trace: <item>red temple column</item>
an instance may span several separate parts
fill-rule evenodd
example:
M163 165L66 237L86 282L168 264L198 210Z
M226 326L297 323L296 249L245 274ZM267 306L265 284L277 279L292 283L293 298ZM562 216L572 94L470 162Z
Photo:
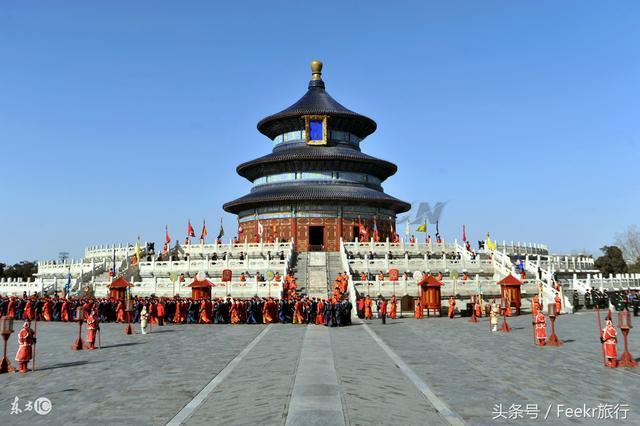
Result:
M297 218L294 216L292 216L291 221L291 240L293 240L296 247L296 248L299 247L299 243L297 239Z

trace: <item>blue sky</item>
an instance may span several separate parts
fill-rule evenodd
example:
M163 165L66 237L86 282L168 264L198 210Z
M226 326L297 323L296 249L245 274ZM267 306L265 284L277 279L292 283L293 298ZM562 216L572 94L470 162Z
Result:
M396 162L400 171L383 185L388 193L408 201L448 202L439 228L445 237L460 237L463 222L471 239L480 239L488 230L497 239L547 243L554 252L593 251L612 240L615 234L638 222L640 203L637 166L640 155L639 2L543 1L418 1L398 6L389 2L271 2L67 1L35 2L6 0L0 7L0 172L0 262L55 258L60 250L78 258L86 245L133 241L139 233L143 240L162 241L166 223L173 237L184 238L189 217L198 230L203 217L207 219L210 234L215 234L222 215L228 237L236 231L235 216L223 214L221 204L248 192L250 184L234 172L237 164L270 152L271 143L254 128L262 117L287 107L305 93L311 59L322 59L327 89L342 105L376 119L379 129L362 144L364 152Z

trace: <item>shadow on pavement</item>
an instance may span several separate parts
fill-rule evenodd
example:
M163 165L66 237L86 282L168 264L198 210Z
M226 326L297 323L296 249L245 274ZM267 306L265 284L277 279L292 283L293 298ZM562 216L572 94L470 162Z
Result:
M41 368L37 367L36 372L49 370L61 368L72 367L84 365L91 363L95 363L100 361L93 362L87 361L73 361L75 362L71 362L56 364L47 367Z
M147 343L145 342L130 342L128 343L123 343L110 345L102 346L101 349L113 348L118 347L123 347L137 345Z

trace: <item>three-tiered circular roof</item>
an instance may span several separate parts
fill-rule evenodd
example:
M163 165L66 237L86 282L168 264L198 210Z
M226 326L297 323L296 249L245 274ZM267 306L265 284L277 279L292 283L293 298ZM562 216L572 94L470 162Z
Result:
M306 172L337 172L360 173L364 176L372 176L383 181L395 173L397 168L393 163L361 153L358 144L337 143L329 138L325 145L319 146L308 145L302 141L276 146L271 153L239 165L237 173L251 181L267 176L288 173L297 176ZM363 205L388 209L400 213L410 210L410 204L385 194L379 185L373 185L366 182L354 183L341 180L321 181L297 180L287 180L254 187L250 193L223 206L226 211L233 213L274 205L304 203L315 204L319 202L346 205ZM305 131L308 117L326 117L329 130L351 134L362 140L375 131L377 126L372 119L347 109L329 95L321 78L322 63L315 61L311 65L312 77L305 95L289 107L260 121L257 126L259 131L271 139L293 132Z

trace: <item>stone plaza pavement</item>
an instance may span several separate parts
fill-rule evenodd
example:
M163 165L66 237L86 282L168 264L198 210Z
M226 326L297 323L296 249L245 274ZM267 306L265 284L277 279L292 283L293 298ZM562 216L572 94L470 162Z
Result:
M107 424L112 425L215 424L236 425L359 424L437 425L442 424L640 424L640 370L602 368L602 354L597 339L595 314L587 313L561 316L557 322L557 334L566 344L559 348L533 346L529 315L511 318L512 333L491 334L485 317L476 325L463 318L396 319L383 325L377 320L342 328L289 325L185 325L154 327L152 335L125 335L121 324L102 324L102 350L73 352L69 348L77 333L77 324L38 322L36 373L0 375L0 425L44 424L49 425ZM601 406L589 414L595 418L567 418L565 408L582 408ZM51 411L43 416L27 405L44 396L51 401ZM640 357L640 333L632 328L630 351ZM17 346L15 332L9 342L9 355L12 360ZM10 413L16 397L20 413ZM617 415L619 419L597 418Z

